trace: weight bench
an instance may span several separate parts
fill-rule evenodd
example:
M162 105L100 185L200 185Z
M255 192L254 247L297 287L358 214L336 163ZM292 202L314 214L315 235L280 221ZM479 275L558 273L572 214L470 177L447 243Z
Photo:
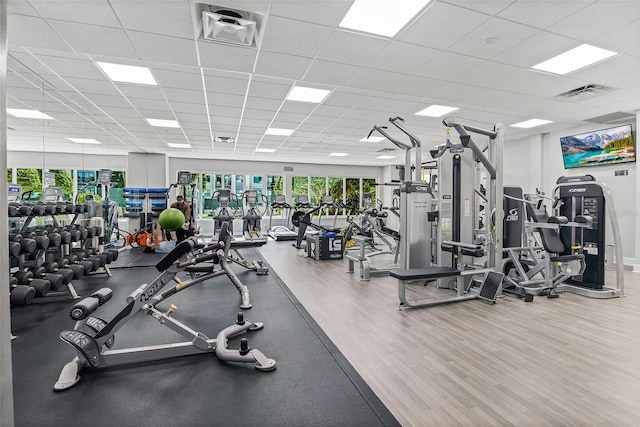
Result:
M504 275L489 269L474 269L461 271L457 269L446 267L429 267L431 268L392 270L390 272L390 276L398 279L398 293L400 301L400 307L408 307L415 308L432 306L440 304L470 300L479 298L494 303L501 286ZM457 292L456 296L448 296L414 300L407 299L405 293L407 284L419 281L427 282L444 277L457 277L458 281ZM465 276L474 276L472 275L484 274L484 279L482 284L479 289L465 289L463 282Z

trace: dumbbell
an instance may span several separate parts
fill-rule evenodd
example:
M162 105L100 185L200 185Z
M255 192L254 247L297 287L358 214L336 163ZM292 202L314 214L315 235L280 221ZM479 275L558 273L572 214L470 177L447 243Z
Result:
M35 239L25 238L20 234L9 233L9 238L10 242L14 242L20 244L20 253L24 254L27 253L31 253L35 251L37 247L37 243Z
M36 267L31 267L27 270L33 273L33 277L42 279L50 281L50 290L56 291L60 289L66 283L64 282L65 278L63 275L56 272L48 272L44 266L40 266Z
M62 240L60 234L54 231L40 228L30 229L29 228L28 232L35 233L36 236L47 236L49 240L48 247L60 247Z
M82 275L87 275L95 270L93 262L86 260L73 253L63 258L68 259L69 263L69 268L74 271L74 278L78 279L82 277ZM81 270L73 266L78 265L84 268Z
M35 289L36 296L43 297L48 293L51 287L51 283L45 279L34 278L33 272L26 270L21 270L14 273L13 276L18 282L19 285L29 286Z
M85 204L76 204L75 207L75 213L83 213L87 211L87 205Z
M42 202L39 202L32 206L36 206L40 207L41 215L55 215L57 212L56 205L48 203L46 204Z
M23 232L25 233L21 233L24 239L25 238L34 239L36 242L36 249L46 249L48 248L50 243L49 239L47 235L38 235L34 232Z
M19 285L18 280L12 276L10 279L10 305L26 305L30 303L35 298L36 294L36 290L31 286Z
M32 214L32 210L31 206L25 204L13 202L10 202L9 205L10 208L14 208L16 211L14 215L9 215L12 216L31 216Z
M71 282L74 277L74 273L72 269L68 268L69 264L68 260L62 260L60 261L67 264L61 265L57 261L52 261L44 262L42 265L45 269L47 273L55 273L59 274L63 276L63 284L67 284Z

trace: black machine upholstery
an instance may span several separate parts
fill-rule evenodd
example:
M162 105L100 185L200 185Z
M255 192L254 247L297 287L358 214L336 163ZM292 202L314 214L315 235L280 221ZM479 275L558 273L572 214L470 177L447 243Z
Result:
M565 247L557 231L549 228L540 228L536 230L540 233L543 246L546 252L550 253L561 254L565 252ZM549 217L545 209L536 209L530 203L526 203L527 216L532 222L543 223L549 223Z

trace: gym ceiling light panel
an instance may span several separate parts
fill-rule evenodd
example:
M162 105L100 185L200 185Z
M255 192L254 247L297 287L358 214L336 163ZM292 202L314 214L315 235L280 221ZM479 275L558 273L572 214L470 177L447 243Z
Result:
M276 149L266 148L257 148L256 147L255 152L262 153L273 153L277 150Z
M410 20L428 4L430 0L406 0L402 1L384 0L356 0L353 4L339 25L340 27L388 37L394 37Z
M265 135L285 136L289 136L293 134L294 130L292 129L271 128L269 128L265 131Z
M190 144L180 143L167 143L167 145L171 148L184 148L188 149L192 147L191 146Z
M330 156L339 157L343 157L348 155L348 153L337 152L333 152L328 155Z
M395 158L397 156L384 155L379 156L375 157L378 159L387 160Z
M385 137L370 136L370 137L367 138L367 137L360 139L359 142L371 142L375 143L380 142L386 139Z
M552 121L541 119L531 119L529 120L517 123L511 125L511 127L522 128L528 129L531 128L547 124L552 123Z
M84 144L100 144L102 143L94 139L86 138L66 138L69 140L75 143Z
M577 47L531 67L536 70L544 71L556 74L564 75L574 71L604 60L616 55L616 52L611 51L586 44L583 44Z
M131 66L127 65L101 62L95 62L112 81L130 83L149 85L158 85L149 68L136 66Z
M53 119L52 117L37 110L19 109L13 109L7 108L6 112L10 115L19 118L43 119Z
M300 86L294 86L286 98L287 101L294 101L314 103L321 103L327 96L331 92L328 90L320 89L304 87Z
M146 118L145 120L147 121L149 125L156 127L176 128L180 128L180 126L177 121L173 120L156 119Z
M451 112L458 110L460 108L434 104L416 113L414 115L433 117L440 117L445 115Z

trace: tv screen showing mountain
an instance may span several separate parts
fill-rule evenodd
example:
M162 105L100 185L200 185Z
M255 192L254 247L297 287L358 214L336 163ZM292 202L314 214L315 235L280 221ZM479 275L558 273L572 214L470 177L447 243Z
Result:
M561 137L560 139L565 169L630 162L635 162L635 151L631 124L601 130L593 131L571 136Z

